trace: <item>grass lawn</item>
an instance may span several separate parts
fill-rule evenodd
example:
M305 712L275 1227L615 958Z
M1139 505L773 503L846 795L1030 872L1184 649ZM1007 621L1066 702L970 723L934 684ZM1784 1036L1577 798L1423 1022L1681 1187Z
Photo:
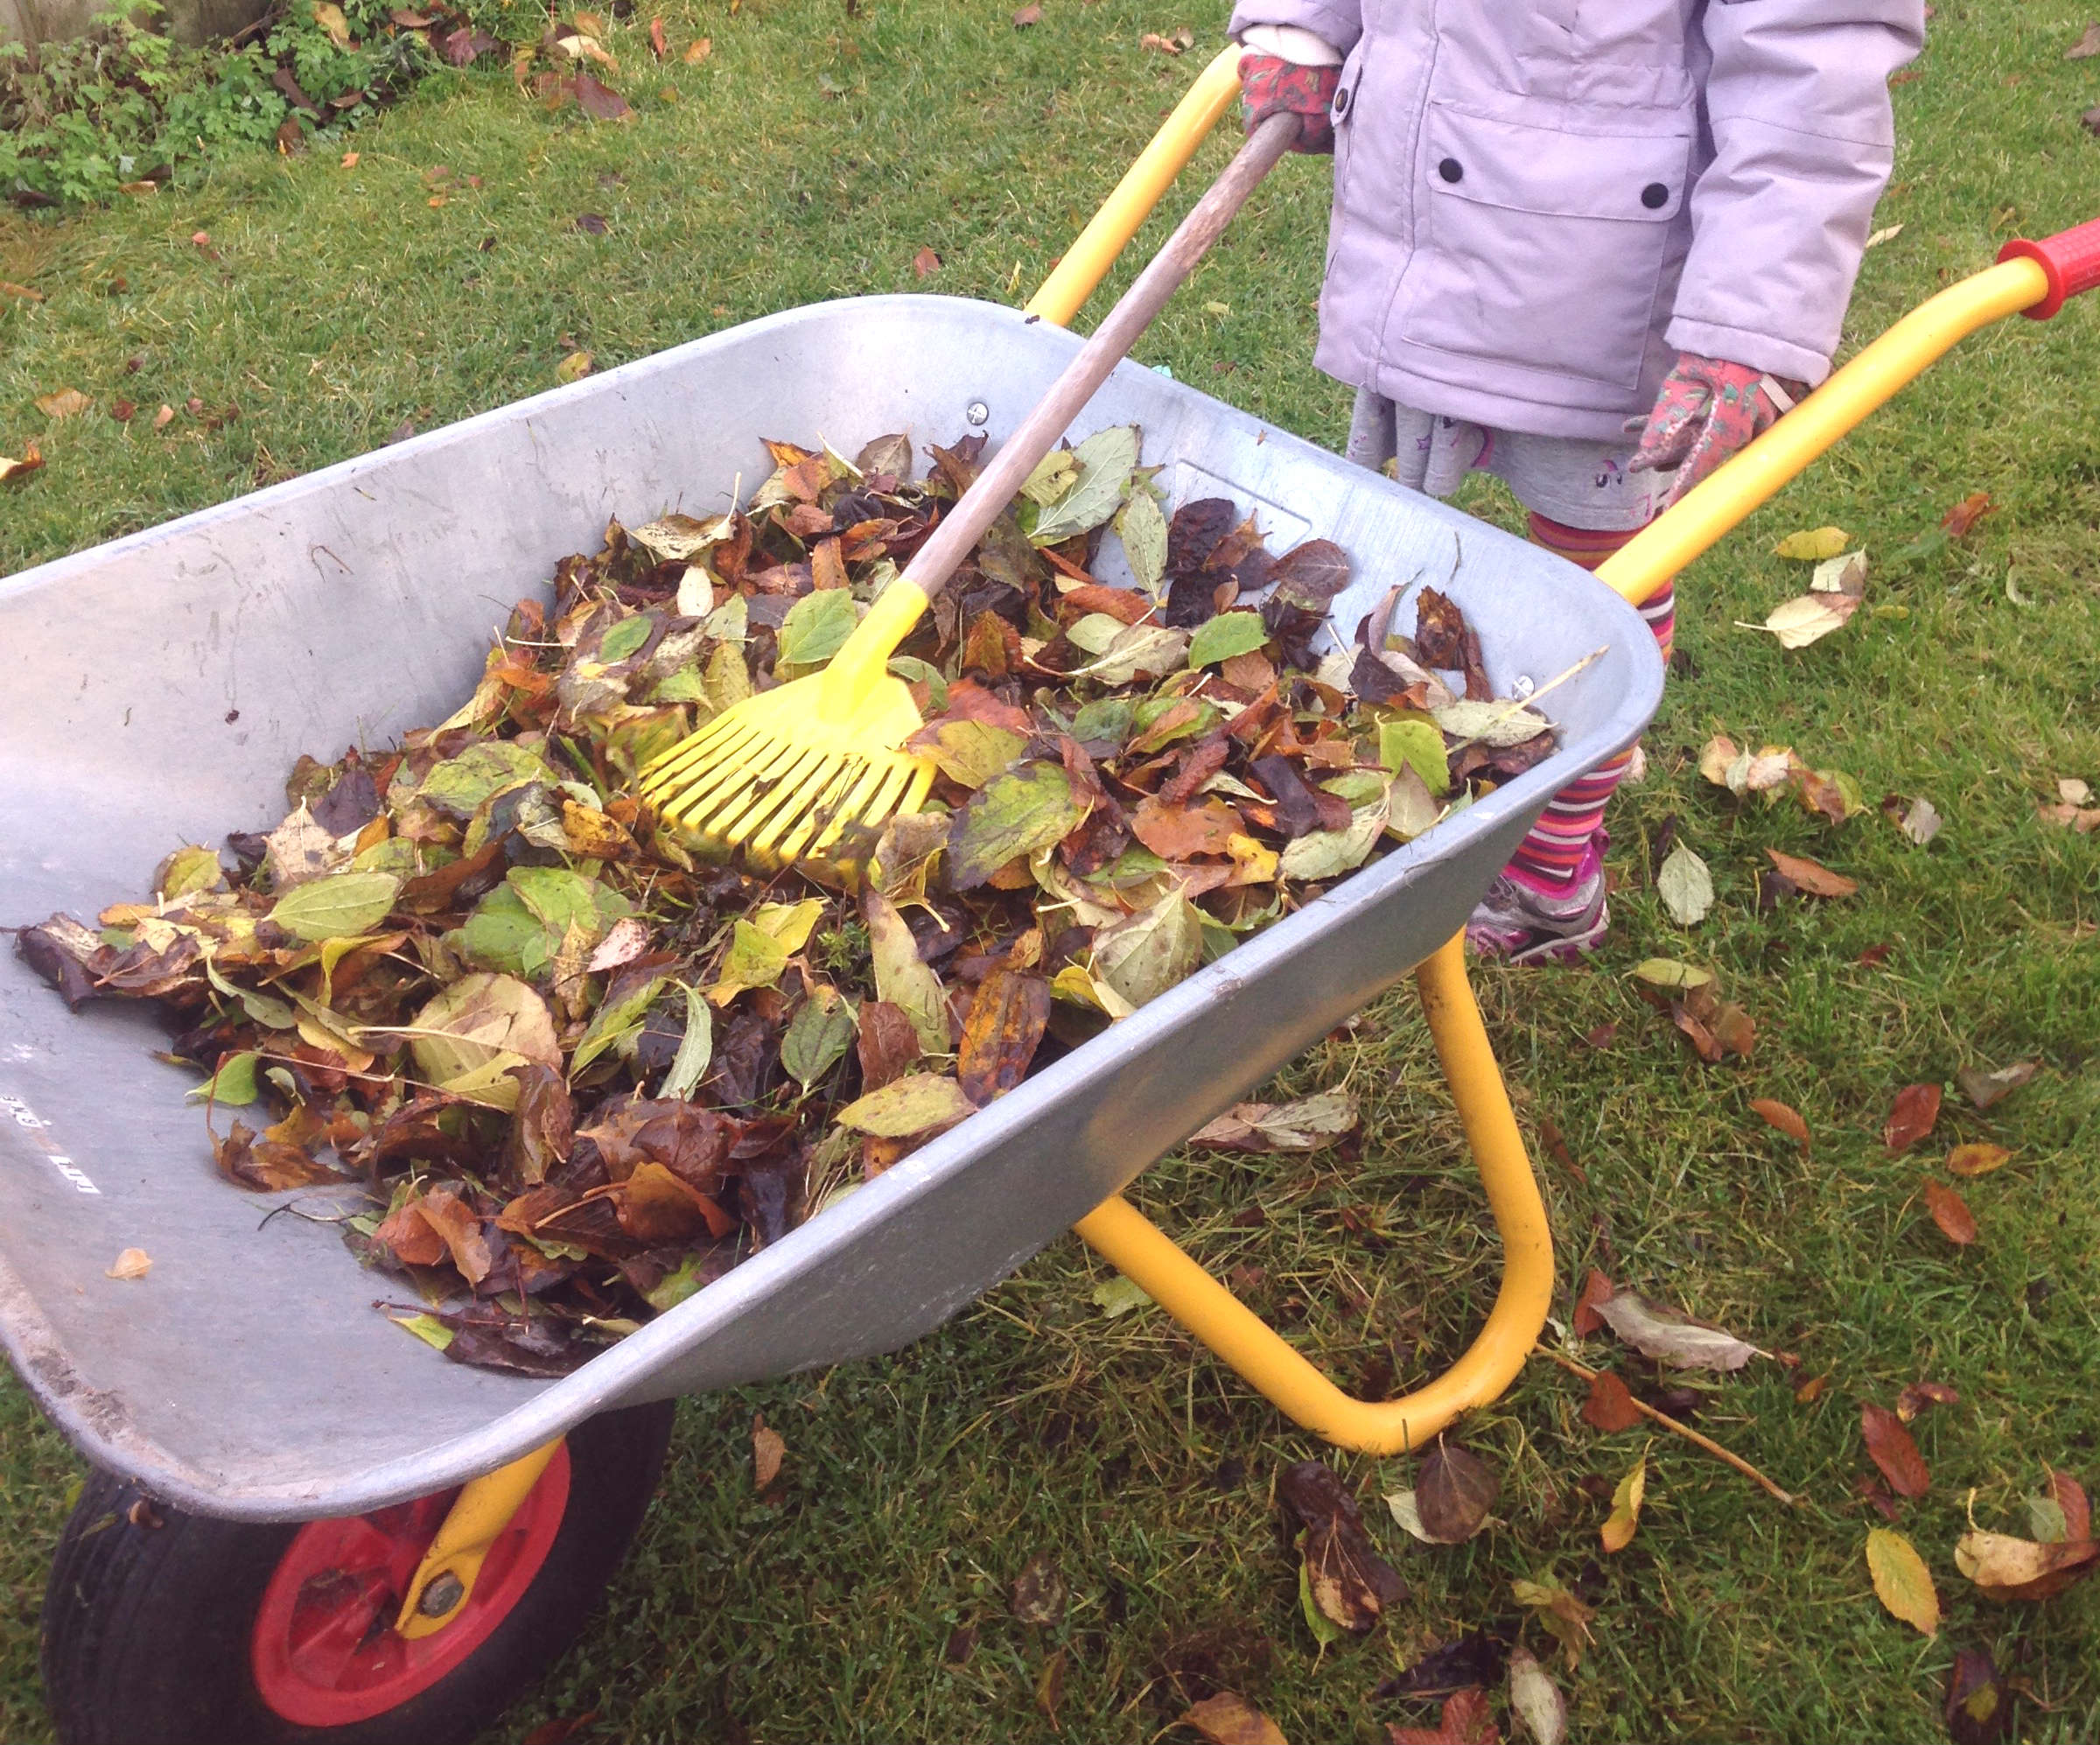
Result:
M2061 777L2100 783L2100 311L2075 305L2048 326L2012 321L1972 342L1690 575L1680 598L1680 673L1648 741L1649 774L1614 810L1614 935L1589 970L1478 972L1488 1025L1529 1124L1564 1135L1565 1156L1542 1155L1566 1303L1589 1264L1801 1361L1691 1379L1700 1426L1803 1496L1791 1510L1673 1437L1653 1438L1646 1514L1627 1552L1600 1553L1600 1501L1650 1439L1585 1427L1578 1384L1542 1362L1465 1433L1504 1476L1494 1525L1460 1548L1415 1545L1376 1498L1411 1482L1412 1462L1333 1455L1412 1594L1365 1643L1319 1649L1304 1621L1271 1489L1279 1466L1321 1453L1151 1309L1109 1320L1090 1299L1105 1272L1068 1240L939 1334L894 1358L687 1402L664 1490L600 1621L490 1739L595 1709L585 1739L1149 1741L1183 1708L1159 1672L1203 1657L1300 1741L1370 1741L1434 1709L1370 1693L1425 1650L1473 1627L1519 1628L1513 1579L1573 1583L1597 1606L1593 1644L1562 1682L1578 1741L1844 1741L1943 1739L1941 1697L1956 1649L1983 1645L2026 1688L2019 1737L2063 1745L2100 1738L2100 1583L2037 1606L1984 1602L1953 1567L1964 1521L2021 1534L2047 1463L2099 1483L2100 840L2037 820ZM337 153L225 160L198 186L76 217L0 217L0 276L46 300L0 297L0 453L41 441L44 473L0 494L0 568L44 560L547 387L571 347L607 366L771 311L836 294L920 288L1018 301L1222 37L1223 6L1046 0L1040 25L1016 32L1004 0L713 0L664 14L674 58L652 65L639 15L612 32L631 124L549 115L500 74L438 78ZM1169 1160L1138 1195L1218 1268L1261 1268L1250 1298L1340 1376L1420 1380L1461 1349L1494 1293L1496 1249L1410 996L1394 996L1291 1069L1292 1087L1350 1083L1367 1104L1361 1157ZM2100 100L2100 60L2065 61L2090 11L2080 0L1939 0L1921 72L1895 91L1902 149L1847 329L1851 346L2020 233L2045 234L2100 212L2100 145L2076 120ZM1143 357L1317 440L1340 441L1347 395L1309 368L1326 165L1288 163L1142 347ZM34 1663L40 1587L78 1468L12 1383L0 1384L0 1741L48 1740ZM1960 1391L1914 1426L1934 1478L1899 1524L1932 1566L1948 1622L1930 1642L1883 1612L1868 1587L1859 1406L1927 1377ZM1880 565L1849 627L1798 653L1746 630L1806 578L1770 550L1783 532L1833 522L1891 558L1974 490L1996 510L1945 550ZM1699 746L1720 731L1856 776L1871 809L1833 827L1796 804L1735 802L1697 774ZM1758 1025L1751 1060L1703 1066L1626 974L1650 954L1708 964ZM2012 1147L2011 1164L1963 1188L1982 1236L1956 1251L1927 1218L1919 1189L1963 1139ZM1651 847L1670 823L1712 866L1719 901L1698 928L1676 927L1654 895ZM1759 910L1753 879L1770 845L1858 879L1857 897ZM1061 1623L1030 1629L1008 1616L1007 1586L1039 1552L1070 1585ZM1938 1132L1895 1158L1879 1134L1899 1087L1947 1083ZM2040 1076L1985 1116L1952 1089L1956 1070L2033 1060ZM753 1503L748 1433L756 1409L787 1437L780 1499ZM1929 796L1946 825L1921 849L1872 808L1884 794ZM1816 1139L1806 1157L1749 1112L1756 1097L1798 1107ZM33 400L70 384L99 410L48 427ZM1172 62L1138 39L1186 23L1198 49ZM1062 1656L1055 1723L1036 1692ZM943 1653L962 1623L977 1627L966 1663ZM714 53L691 68L675 52L704 33ZM1589 1353L1644 1379L1607 1338Z

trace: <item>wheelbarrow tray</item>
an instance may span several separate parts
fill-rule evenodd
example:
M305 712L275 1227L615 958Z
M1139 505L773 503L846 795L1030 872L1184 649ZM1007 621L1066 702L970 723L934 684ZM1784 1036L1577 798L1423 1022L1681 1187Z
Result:
M258 1521L356 1513L488 1471L599 1411L896 1349L939 1325L1451 937L1556 788L1631 743L1657 704L1662 676L1654 641L1633 608L1560 560L1144 367L1125 363L1074 431L1135 421L1174 503L1224 495L1256 514L1273 550L1324 536L1350 552L1357 578L1330 613L1343 639L1396 583L1444 589L1478 629L1498 691L1603 655L1549 700L1564 737L1557 754L1241 946L562 1380L535 1380L454 1364L373 1310L407 1287L355 1262L332 1228L270 1209L313 1196L249 1195L214 1175L191 1073L151 1058L163 1036L150 1012L108 1002L74 1013L11 954L0 955L0 1338L42 1407L83 1454L189 1510ZM1081 342L1005 307L942 297L878 297L826 303L762 319L0 581L0 922L17 925L136 897L172 847L275 825L295 756L382 744L458 706L512 599L542 590L561 555L594 548L608 518L716 511L764 477L762 435L853 446L886 431L950 443L978 417L996 440L1016 424ZM145 1279L113 1281L105 1270L130 1245L152 1257Z

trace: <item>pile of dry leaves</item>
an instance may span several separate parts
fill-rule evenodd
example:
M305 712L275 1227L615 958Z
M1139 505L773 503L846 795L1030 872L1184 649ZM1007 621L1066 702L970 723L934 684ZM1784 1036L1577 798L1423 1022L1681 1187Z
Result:
M773 442L774 473L749 503L724 515L608 527L602 551L561 561L549 604L520 602L471 699L393 751L298 761L276 829L170 855L148 900L22 929L18 949L68 999L153 999L169 1018L172 1055L212 1075L199 1099L247 1113L213 1143L224 1177L257 1190L360 1182L374 1202L350 1227L358 1251L423 1299L401 1318L458 1359L554 1374L704 1283L1349 871L1553 749L1544 717L1489 694L1475 637L1450 601L1424 590L1413 638L1387 634L1396 592L1341 651L1315 647L1349 566L1327 541L1274 555L1228 501L1197 501L1165 515L1132 428L1110 428L1046 459L892 664L917 691L927 725L913 743L941 772L928 808L888 827L859 894L704 864L628 796L644 763L752 690L821 668L976 473L984 438L935 448L922 480L905 437L878 438L855 459ZM1111 524L1136 585L1095 579Z

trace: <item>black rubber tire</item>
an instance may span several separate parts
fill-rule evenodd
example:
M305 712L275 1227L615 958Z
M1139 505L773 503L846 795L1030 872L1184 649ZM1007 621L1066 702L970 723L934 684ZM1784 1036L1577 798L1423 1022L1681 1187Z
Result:
M253 1681L248 1640L268 1580L298 1526L247 1524L178 1513L101 1471L90 1475L54 1555L43 1613L41 1660L47 1704L61 1745L466 1745L543 1674L577 1637L635 1534L658 1480L674 1418L671 1401L601 1414L570 1433L570 1485L563 1520L540 1573L483 1645L444 1679L395 1708L350 1727L316 1728L290 1723L264 1706Z

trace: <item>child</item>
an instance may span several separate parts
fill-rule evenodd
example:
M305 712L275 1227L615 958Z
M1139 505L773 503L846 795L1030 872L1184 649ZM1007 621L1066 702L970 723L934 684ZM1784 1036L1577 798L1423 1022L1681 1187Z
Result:
M1281 111L1303 118L1298 150L1335 154L1335 190L1315 363L1358 390L1348 456L1440 497L1475 467L1500 475L1528 509L1533 540L1590 569L1825 377L1893 149L1887 77L1922 46L1922 0L1535 0L1505 5L1432 0L1240 0L1229 27L1241 46L1247 126ZM1573 958L1605 934L1602 812L1630 752L1559 792L1467 925L1474 949L1519 962ZM1675 613L1667 585L1642 610L1667 658Z

